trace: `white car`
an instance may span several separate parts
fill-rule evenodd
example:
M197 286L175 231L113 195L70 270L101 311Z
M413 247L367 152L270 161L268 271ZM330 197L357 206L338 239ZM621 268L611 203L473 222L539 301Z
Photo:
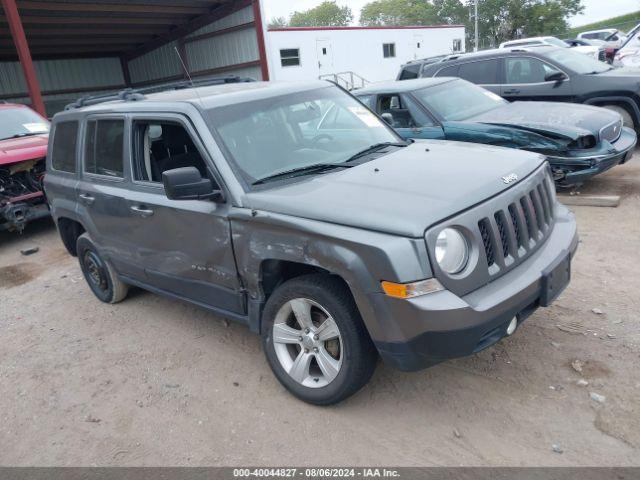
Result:
M598 30L595 30L583 32L577 35L577 39L601 40L606 42L608 46L615 48L620 48L626 39L627 38L624 33L616 29L602 29Z
M640 68L640 24L639 24L630 31L625 41L617 51L614 58L613 65L620 67L627 67Z
M596 46L583 45L579 46L571 47L563 41L555 37L549 36L545 36L543 37L534 37L526 38L504 42L499 45L499 48L528 47L548 45L558 47L567 48L571 48L577 52L587 55L597 60L604 61L604 48Z

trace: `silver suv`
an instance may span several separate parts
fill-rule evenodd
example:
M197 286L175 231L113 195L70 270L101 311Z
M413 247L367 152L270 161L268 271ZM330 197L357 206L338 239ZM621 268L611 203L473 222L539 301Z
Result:
M221 84L149 93L127 91L112 97L83 100L55 116L47 160L46 195L65 247L78 258L88 285L101 302L123 301L130 285L189 302L244 324L262 337L267 360L279 381L294 395L310 403L325 405L339 402L364 386L374 371L378 356L394 367L411 372L445 360L478 352L512 333L537 307L549 305L569 282L571 259L577 245L576 224L570 212L557 202L546 158L529 152L444 141L403 141L388 125L344 90L325 82L286 84L225 82Z

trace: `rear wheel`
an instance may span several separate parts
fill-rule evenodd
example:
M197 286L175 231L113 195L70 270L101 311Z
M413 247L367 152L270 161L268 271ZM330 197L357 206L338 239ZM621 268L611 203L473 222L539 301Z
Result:
M268 362L279 381L295 396L307 402L318 405L330 405L341 401L353 394L366 384L375 370L377 353L367 333L354 301L346 287L341 281L328 275L308 275L290 280L281 285L270 297L264 311L263 345Z
M627 109L618 105L614 105L608 104L610 105L603 105L603 109L604 108L614 111L620 114L623 120L623 126L631 128L636 130L636 125L632 116Z
M96 297L103 302L108 303L117 303L123 300L126 296L128 292L128 285L121 281L111 265L101 257L87 233L83 233L78 239L76 248L81 269L87 283Z

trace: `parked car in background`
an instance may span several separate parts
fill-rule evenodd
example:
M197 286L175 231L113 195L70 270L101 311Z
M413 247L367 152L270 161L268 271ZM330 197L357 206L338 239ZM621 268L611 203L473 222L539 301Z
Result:
M16 104L0 103L0 230L7 230L21 232L29 221L50 215L42 189L42 182L44 174L49 128L49 122L27 106Z
M609 29L604 29L588 31L579 33L577 36L578 39L595 40L601 40L607 42L608 45L615 48L619 48L625 41L627 37L625 33L616 29L613 28Z
M624 125L637 130L640 126L640 71L632 69L619 69L575 52L568 48L538 47L530 48L521 47L514 49L496 49L473 53L449 56L435 63L421 66L420 77L446 76L451 77L459 77L480 85L510 101L526 100L583 103L607 108L615 111L623 117Z
M597 47L602 51L604 51L604 60L599 53L598 60L605 61L612 64L616 50L616 48L609 46L606 41L598 40L580 39L574 38L576 39L567 39L563 40L569 47L577 49L577 48L586 46Z
M540 46L551 46L561 48L571 48L575 51L592 57L593 59L604 61L605 59L605 51L603 46L583 45L572 46L566 43L566 42L555 37L547 36L545 37L536 37L526 38L504 42L500 44L499 48L535 47Z
M640 23L629 32L627 37L615 54L614 57L613 65L619 67L640 68Z
M631 129L622 126L622 119L619 114L596 107L574 104L543 102L508 102L491 92L464 80L444 77L373 84L354 93L360 100L379 114L405 138L428 138L480 143L532 151L546 155L550 163L555 181L562 186L573 186L581 184L590 178L628 160L632 156L637 134Z
M367 384L376 366L378 354L388 364L408 372L482 350L509 335L539 307L549 306L569 282L571 259L578 243L574 216L556 200L550 169L543 155L483 145L419 140L409 143L347 92L328 82L294 84L260 83L226 84L152 94L128 91L88 107L76 106L54 116L45 187L64 246L77 258L90 289L102 302L115 303L125 298L129 284L192 303L244 324L261 335L266 358L276 377L292 394L308 402L323 405L339 402Z

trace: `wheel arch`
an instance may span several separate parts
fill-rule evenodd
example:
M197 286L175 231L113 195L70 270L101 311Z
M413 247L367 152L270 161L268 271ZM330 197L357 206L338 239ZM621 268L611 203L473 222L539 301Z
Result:
M77 256L77 246L76 244L78 239L86 230L82 223L77 220L72 218L69 216L57 216L56 222L61 239L67 251L73 256Z
M640 125L640 108L634 100L625 96L601 96L599 97L595 97L589 98L584 101L585 104L601 107L605 105L616 105L626 109L632 117L637 130Z

